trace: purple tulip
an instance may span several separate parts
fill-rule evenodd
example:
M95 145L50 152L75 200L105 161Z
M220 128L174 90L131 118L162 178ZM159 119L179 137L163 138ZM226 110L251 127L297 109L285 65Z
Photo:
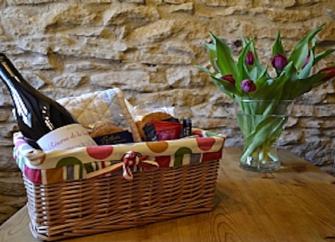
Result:
M229 74L227 75L225 75L220 79L228 82L232 85L235 85L235 80L233 76Z
M241 87L244 92L248 93L256 91L256 87L255 83L251 80L250 79L246 79L241 82Z
M278 54L274 56L272 60L272 65L278 72L282 71L287 64L288 64L288 60L287 59L284 55Z
M253 65L254 63L254 56L252 52L250 51L249 51L246 56L246 60L245 61L247 65Z
M323 80L326 81L331 79L335 77L335 65L334 67L330 67L324 68L321 70L320 69L320 73L324 73L326 75Z

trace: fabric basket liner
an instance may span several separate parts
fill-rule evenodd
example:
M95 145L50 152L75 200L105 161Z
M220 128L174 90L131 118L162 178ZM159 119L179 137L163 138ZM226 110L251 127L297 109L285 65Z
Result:
M137 143L113 145L82 147L68 150L45 152L35 149L25 142L21 133L14 133L14 156L20 169L27 178L29 180L35 184L50 184L68 181L86 179L90 173L121 162L123 155L129 151L137 152L144 156L149 160L152 160L158 163L160 169L171 167L177 167L195 164L212 160L217 160L221 159L223 146L225 138L221 136L205 131L195 129L193 132L202 136L184 138L176 140L148 142L141 142Z

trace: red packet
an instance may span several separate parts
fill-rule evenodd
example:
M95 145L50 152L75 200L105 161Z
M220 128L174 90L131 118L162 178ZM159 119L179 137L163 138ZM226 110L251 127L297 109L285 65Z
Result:
M181 124L176 122L160 121L153 121L152 123L154 126L156 132L157 140L169 140L176 139L180 138L182 126Z

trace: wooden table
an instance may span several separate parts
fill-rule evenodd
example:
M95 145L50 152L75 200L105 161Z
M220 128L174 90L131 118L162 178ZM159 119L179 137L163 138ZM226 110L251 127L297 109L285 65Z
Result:
M236 242L246 242L250 241L261 242L286 242L290 241L301 242L335 241L335 178L329 175L286 151L281 151L280 155L283 160L283 167L279 172L263 174L243 170L238 167L239 150L235 148L230 148L225 150L224 158L220 169L217 191L217 205L214 212L185 217L142 227L75 239L67 241L87 242L109 241L126 242L137 241L192 242L213 241ZM0 242L26 242L37 241L31 236L28 226L28 220L26 208L24 207L0 227Z

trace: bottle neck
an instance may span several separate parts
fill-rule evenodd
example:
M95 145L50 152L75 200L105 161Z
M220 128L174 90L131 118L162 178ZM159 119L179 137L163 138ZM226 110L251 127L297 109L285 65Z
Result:
M18 78L14 75L13 74L8 66L5 62L1 61L0 76L2 80L5 84L7 87L11 95L13 101L16 108L17 115L21 118L26 125L31 128L32 124L31 113L29 112L27 107L21 96L17 90L16 86L21 86L22 84Z

